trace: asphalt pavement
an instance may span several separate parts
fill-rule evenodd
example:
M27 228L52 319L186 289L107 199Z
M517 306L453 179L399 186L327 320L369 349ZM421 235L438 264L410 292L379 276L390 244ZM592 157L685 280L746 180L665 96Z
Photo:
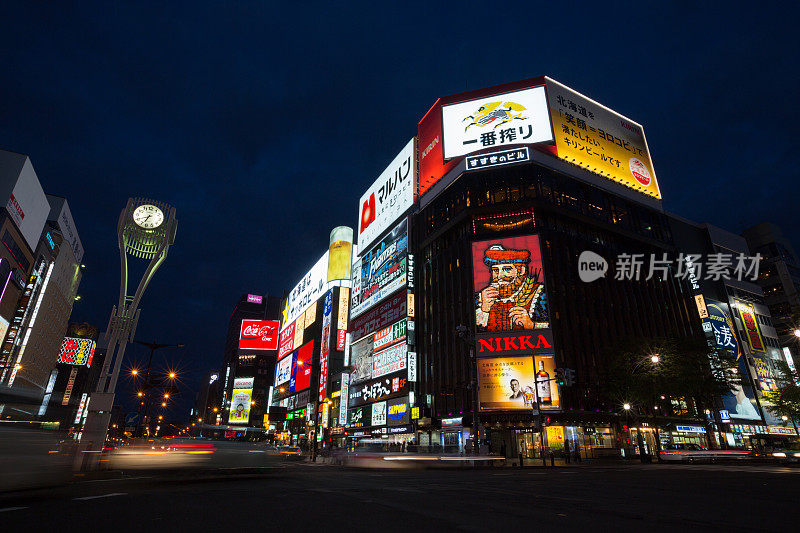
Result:
M337 531L382 533L388 531L530 531L535 529L584 530L605 531L613 527L652 531L794 531L799 518L800 468L766 465L577 465L548 468L498 468L431 470L410 469L381 471L350 469L330 465L289 462L270 466L142 475L108 479L78 480L66 486L0 495L0 524L12 530L105 531Z

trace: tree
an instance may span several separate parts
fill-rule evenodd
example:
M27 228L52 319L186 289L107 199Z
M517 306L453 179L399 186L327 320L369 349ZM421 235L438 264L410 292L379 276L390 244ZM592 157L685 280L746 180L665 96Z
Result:
M797 422L800 418L800 380L800 376L795 369L793 371L785 361L774 361L777 371L776 381L777 391L763 391L764 398L771 403L769 410L778 416L785 417L792 422L796 433L798 433Z
M666 398L681 398L694 403L700 416L707 410L714 413L715 420L721 425L716 407L721 397L734 391L741 383L735 355L708 345L705 340L692 338L645 339L641 338L629 338L621 341L609 353L602 385L606 397L617 405L629 402L634 415L650 416L655 423L659 400L662 396ZM656 426L656 446L660 448L658 429Z

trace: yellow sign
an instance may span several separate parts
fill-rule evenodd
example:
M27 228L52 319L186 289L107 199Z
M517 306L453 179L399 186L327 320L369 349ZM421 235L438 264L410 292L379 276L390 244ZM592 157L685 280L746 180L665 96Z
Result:
M269 416L268 414L264 414L263 417L263 426L264 428L268 428L269 426Z
M555 382L555 363L552 355L537 356L530 355L478 359L478 374L480 411L497 410L532 410L535 403L542 410L555 409L560 407L558 386Z
M411 418L415 420L418 419L419 419L419 407L413 407L411 411Z
M547 426L546 430L547 436L547 442L549 446L556 444L564 444L564 430L563 426Z
M407 316L412 318L415 316L414 305L414 295L412 292L408 292L407 295Z
M661 199L661 194L656 178L642 126L594 101L547 77L548 103L556 145L558 157L646 195Z
M322 410L322 426L323 428L327 428L329 423L329 411L328 404L326 403L322 403L320 407Z
M700 319L708 318L708 313L704 298L702 294L695 296L695 300L699 315Z
M294 342L292 346L300 347L303 343L305 324L305 314L300 314L297 318L295 322Z
M304 323L307 328L314 323L316 318L317 310L317 303L315 300L308 308L305 312L305 319Z
M234 380L234 387L232 392L228 423L235 424L247 424L249 420L250 409L252 398L252 394L253 378L238 378Z

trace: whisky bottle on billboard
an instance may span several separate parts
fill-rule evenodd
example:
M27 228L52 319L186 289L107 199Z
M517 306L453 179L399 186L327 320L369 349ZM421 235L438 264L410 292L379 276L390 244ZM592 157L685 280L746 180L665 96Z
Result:
M539 399L540 406L545 405L552 405L551 388L550 381L550 376L544 369L543 361L540 360L538 364L538 371L536 375L537 383L537 392Z

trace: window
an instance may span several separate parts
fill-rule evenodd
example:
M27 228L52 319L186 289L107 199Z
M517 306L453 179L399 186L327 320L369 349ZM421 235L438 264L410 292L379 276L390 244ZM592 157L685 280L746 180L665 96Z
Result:
M22 270L27 271L30 265L30 263L25 256L23 252L8 230L3 233L2 242L20 266Z

